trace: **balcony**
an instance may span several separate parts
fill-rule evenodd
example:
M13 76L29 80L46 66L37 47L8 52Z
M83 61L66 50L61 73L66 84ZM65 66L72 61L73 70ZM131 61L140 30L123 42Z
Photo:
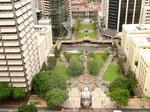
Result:
M23 66L9 66L9 70L12 71L23 71Z
M25 75L24 72L10 72L10 76L24 76Z
M19 54L7 54L6 57L8 59L21 59L21 55Z
M12 86L15 87L26 87L26 83L13 83Z
M15 23L14 19L9 20L7 19L3 20L0 20L0 25L7 26L11 25L15 25Z
M6 65L6 60L0 60L0 65Z
M8 60L8 65L22 65L22 60Z
M10 4L0 4L0 11L3 10L1 11L6 10L12 10L12 5Z
M18 47L13 47L11 48L10 46L9 48L5 48L5 52L8 53L19 53L20 52L20 48Z
M25 82L25 77L19 77L21 78L16 77L12 77L11 80L13 82Z
M7 72L0 72L0 77L3 76L1 77L8 76L9 76L9 73Z
M1 27L1 32L4 33L15 33L16 32L16 28L14 27Z
M0 59L4 59L5 57L5 55L4 54L0 54Z
M2 34L2 39L5 40L11 40L18 39L18 38L16 34Z
M7 66L0 66L0 71L7 71L8 70Z
M4 12L6 13L0 12L0 18L13 18L14 16L15 15L11 12Z
M21 13L23 13L21 9L17 10L16 13L17 17L21 15L23 14Z
M10 78L8 77L0 77L0 82L10 82Z
M4 41L4 46L11 46L9 47L15 46L19 46L19 42L17 41Z

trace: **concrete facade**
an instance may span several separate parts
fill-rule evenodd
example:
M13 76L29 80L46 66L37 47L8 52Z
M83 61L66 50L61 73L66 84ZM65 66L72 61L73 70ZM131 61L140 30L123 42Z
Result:
M52 35L51 34L51 27L41 26L40 26L41 31L35 31L33 21L31 0L0 0L0 82L5 82L9 83L11 87L23 87L29 89L31 89L31 83L33 78L35 74L39 72L42 64L46 59L46 55L48 55L48 51L46 51L50 48L51 44L50 45L48 44L52 42L48 40L49 35L51 39ZM39 57L43 55L41 52L42 49L42 52L47 53L41 58ZM39 40L42 39L42 41Z
M137 79L140 86L144 95L146 96L150 96L150 85L149 87L150 83L150 49L143 49L145 50L141 50L139 59L138 64L138 70L136 74Z

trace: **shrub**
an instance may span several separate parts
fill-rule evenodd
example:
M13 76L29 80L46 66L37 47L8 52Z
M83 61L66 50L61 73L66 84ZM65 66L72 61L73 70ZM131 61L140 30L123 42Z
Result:
M0 101L2 99L6 99L10 96L11 92L11 90L8 84L6 83L0 83Z
M12 97L15 99L19 99L23 98L26 94L26 92L24 88L13 88L12 91Z
M30 104L30 105L23 104L18 107L18 112L38 112L37 108L33 105Z

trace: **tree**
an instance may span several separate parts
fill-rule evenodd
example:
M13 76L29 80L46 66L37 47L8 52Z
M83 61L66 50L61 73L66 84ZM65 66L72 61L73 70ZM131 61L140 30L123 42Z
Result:
M111 91L109 95L112 100L117 102L118 105L123 106L127 106L128 105L128 101L130 94L130 92L126 89L117 88L115 89L112 91Z
M12 91L12 97L15 99L19 99L23 98L26 94L26 92L24 88L13 88Z
M53 108L55 108L60 107L63 102L68 98L68 94L67 93L65 90L62 90L58 88L53 88L53 89L47 92L45 98L47 102L48 107Z
M83 70L84 68L83 64L79 59L75 57L71 57L69 63L69 67L68 68L69 74L76 76L78 75L82 75L83 74Z
M57 45L54 49L55 59L56 57L56 59L60 57L60 49L58 49Z
M47 62L48 64L48 68L49 70L53 70L56 65L56 58L54 57L49 57Z
M130 91L131 93L133 91L134 87L135 87L137 82L135 80L123 77L119 77L121 78L118 78L112 82L109 86L109 91L111 92L113 90L117 88L126 89Z
M97 75L99 71L99 66L96 60L92 59L89 59L88 62L88 69L90 73L90 74L95 75Z
M11 93L11 90L8 84L6 83L0 83L0 100L3 99L5 99L9 97Z
M62 76L61 76L58 74L53 73L49 78L49 88L51 89L55 88L59 88L65 90L66 90L67 86L67 84L65 78Z
M23 104L18 107L18 112L38 112L37 108L33 105L31 104L29 105Z
M110 83L109 88L109 90L110 92L117 88L125 89L129 89L129 84L127 79L123 77L120 77L114 80L114 81Z
M50 72L42 72L38 73L33 79L32 84L33 89L35 92L36 93L42 97L44 97L46 92L50 89L49 82Z

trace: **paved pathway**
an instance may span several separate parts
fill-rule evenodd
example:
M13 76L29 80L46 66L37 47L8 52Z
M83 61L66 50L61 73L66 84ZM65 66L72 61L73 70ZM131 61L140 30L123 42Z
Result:
M67 68L68 68L69 65L68 64L67 60L63 54L60 54L60 58L63 63L64 63Z
M103 76L107 69L113 58L113 56L114 55L110 54L103 65L98 75L98 79L101 80L102 80Z

